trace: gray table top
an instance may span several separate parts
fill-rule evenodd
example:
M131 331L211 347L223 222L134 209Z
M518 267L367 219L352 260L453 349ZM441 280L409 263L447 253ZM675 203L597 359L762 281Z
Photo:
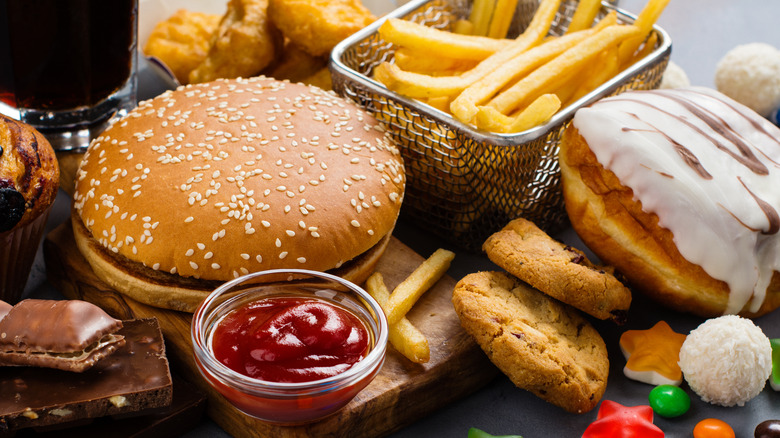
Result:
M780 17L780 0L671 0L658 23L671 35L673 46L671 59L685 70L692 84L713 87L716 64L729 49L748 42L765 42L780 48L780 37L776 25L776 17ZM493 434L520 434L526 438L558 436L569 437L579 436L596 417L596 410L582 415L569 414L512 385L506 377L500 376L484 388L471 395L442 408L426 418L400 429L390 436L397 438L430 436L465 437L470 427L477 427ZM633 328L648 328L663 318L678 332L686 333L700 324L702 319L667 311L636 296L629 324L621 329L609 324L596 324L610 350L611 367L608 388L603 398L629 405L647 404L647 395L652 387L626 379L622 372L624 361L618 346L619 335L625 330ZM655 421L669 437L689 437L697 421L709 417L719 418L729 423L740 437L752 436L755 426L761 421L780 417L777 407L780 402L780 395L767 386L763 393L743 407L726 408L705 404L692 392L692 410L678 419L666 419L656 416ZM426 254L441 246L451 246L408 224L401 224L396 234L403 241L422 254ZM26 290L26 297L58 297L58 293L46 280L45 268L40 250ZM451 248L459 253L449 273L455 279L472 272L493 267L483 256L460 252L457 248ZM185 436L189 438L228 436L210 420L206 419ZM70 200L61 192L50 218L49 228L53 228L68 217ZM756 321L770 338L780 337L780 313L776 312ZM646 0L620 0L619 7L633 13L639 13ZM575 234L569 230L556 237L568 243L581 244Z

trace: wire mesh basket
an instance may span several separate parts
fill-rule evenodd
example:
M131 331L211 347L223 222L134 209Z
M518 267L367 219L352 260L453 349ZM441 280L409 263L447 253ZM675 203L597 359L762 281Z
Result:
M560 175L557 157L561 135L570 122L576 110L597 100L630 89L652 89L659 85L671 52L671 42L667 33L657 26L653 30L657 35L656 45L651 53L598 88L560 111L547 123L517 134L499 134L482 131L432 107L389 90L372 78L373 68L383 62L392 60L395 46L381 39L376 31L385 19L381 19L345 40L332 51L330 66L335 91L364 107L384 123L403 155L407 178L407 187L401 216L446 240L471 251L479 251L485 239L515 217L525 217L552 234L568 224L560 186ZM471 0L414 0L384 17L402 18L438 28L449 30L456 20L468 17ZM538 5L538 0L519 0L509 35L517 35L528 25ZM550 28L550 35L563 35L577 4L576 0L564 0ZM617 9L619 23L632 23L636 17ZM599 16L603 17L613 6L605 1Z

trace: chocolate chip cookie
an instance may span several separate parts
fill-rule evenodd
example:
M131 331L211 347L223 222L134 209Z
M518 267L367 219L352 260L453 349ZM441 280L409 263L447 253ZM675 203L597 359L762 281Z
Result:
M479 272L467 276L458 282L453 292L453 304L463 327L477 342L496 366L516 385L533 393L539 397L570 412L583 413L593 409L599 402L606 389L609 367L606 345L600 335L578 311L549 297L506 273L500 272Z
M530 285L555 298L602 320L610 319L620 324L624 323L631 301L631 291L614 276L612 267L594 265L581 251L555 240L530 221L520 218L510 222L501 230L490 236L482 246L491 261Z

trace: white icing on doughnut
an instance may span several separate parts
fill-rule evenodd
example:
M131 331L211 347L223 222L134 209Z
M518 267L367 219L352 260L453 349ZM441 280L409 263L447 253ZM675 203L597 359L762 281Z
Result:
M711 89L695 87L683 89L628 92L598 102L577 112L573 123L590 147L601 165L615 173L623 185L632 189L636 200L641 201L644 210L658 215L659 224L673 232L675 245L683 257L700 266L712 277L726 282L730 288L729 301L725 313L738 313L747 303L749 311L756 312L762 304L774 271L780 271L780 150L780 129L746 107Z

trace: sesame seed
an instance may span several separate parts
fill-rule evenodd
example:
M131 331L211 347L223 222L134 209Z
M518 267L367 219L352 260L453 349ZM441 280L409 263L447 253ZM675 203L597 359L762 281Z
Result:
M352 226L358 228L356 227L360 227L360 223L356 220L354 220L354 219L350 222Z

